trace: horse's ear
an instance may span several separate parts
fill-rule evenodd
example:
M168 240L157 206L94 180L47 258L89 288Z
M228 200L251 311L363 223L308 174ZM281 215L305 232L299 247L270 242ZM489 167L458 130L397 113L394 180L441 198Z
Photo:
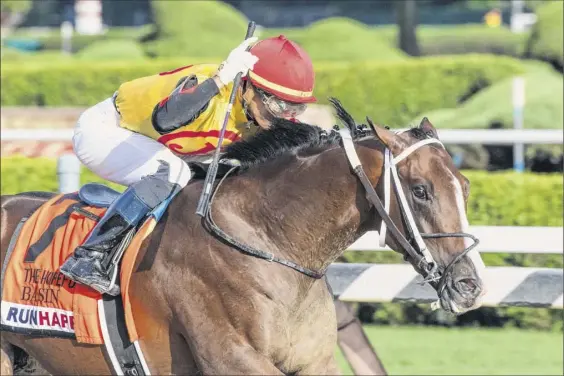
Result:
M437 131L427 117L424 117L421 122L419 126L419 127L424 133L433 138L439 139Z
M389 148L393 150L399 146L399 139L395 133L383 127L376 125L370 121L369 122L370 126L375 133L378 138Z
M369 125L371 129L374 133L377 133L375 124L373 122L370 117L367 116L366 118L367 122Z

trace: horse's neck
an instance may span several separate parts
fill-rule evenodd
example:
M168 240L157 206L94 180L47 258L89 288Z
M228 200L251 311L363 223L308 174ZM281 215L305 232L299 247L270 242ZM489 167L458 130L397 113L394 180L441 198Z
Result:
M251 171L240 177L233 178L224 189L228 190L215 205L221 205L221 219L216 220L220 227L229 229L228 233L237 234L237 239L259 249L266 250L273 253L277 256L291 260L301 266L316 270L323 270L331 263L351 244L363 234L359 230L368 210L367 203L357 198L359 181L351 172L343 150L337 148L309 157L299 157L290 162L266 164Z

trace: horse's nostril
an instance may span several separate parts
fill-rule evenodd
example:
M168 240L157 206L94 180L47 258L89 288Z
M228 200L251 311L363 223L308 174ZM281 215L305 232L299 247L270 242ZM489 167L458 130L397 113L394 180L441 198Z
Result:
M455 283L455 287L459 292L464 293L472 293L476 291L478 287L478 286L475 279L469 278L462 278Z

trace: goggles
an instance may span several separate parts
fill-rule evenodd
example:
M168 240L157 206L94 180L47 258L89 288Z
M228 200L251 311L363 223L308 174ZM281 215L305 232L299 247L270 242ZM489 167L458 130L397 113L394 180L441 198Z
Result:
M276 117L289 119L297 117L305 111L308 106L304 103L299 103L289 102L276 97L276 96L269 94L262 90L254 86L254 90L261 96L262 101L266 108L272 115Z

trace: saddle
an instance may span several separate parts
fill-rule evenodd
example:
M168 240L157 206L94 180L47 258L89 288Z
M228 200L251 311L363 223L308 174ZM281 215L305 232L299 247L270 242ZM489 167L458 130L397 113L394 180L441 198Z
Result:
M119 192L103 184L91 183L82 186L77 193L55 195L27 217L22 219L12 237L2 269L1 282L2 302L0 324L3 331L22 333L29 336L68 338L75 339L79 343L104 345L116 374L149 374L139 344L129 297L129 283L139 251L144 240L152 231L166 210L170 200L166 200L154 209L130 236L125 236L121 243L111 253L124 252L121 263L115 266L119 272L117 282L121 289L121 296L103 295L89 287L71 281L58 271L66 259L83 242L107 209L120 196ZM211 163L210 156L192 157L187 162L194 174L193 180L204 179ZM217 178L221 178L230 171L241 167L237 160L221 160L218 166Z
M134 236L128 239L120 268L119 282L122 290L121 296L103 295L87 286L71 281L58 271L66 259L83 242L107 209L120 193L102 184L92 183L84 186L76 193L55 195L19 223L10 241L2 269L2 300L0 322L2 331L19 333L32 337L48 337L73 339L80 343L104 346L116 374L144 375L149 374L139 343L130 301L129 284L142 243L155 227L157 219L152 215L142 223Z

